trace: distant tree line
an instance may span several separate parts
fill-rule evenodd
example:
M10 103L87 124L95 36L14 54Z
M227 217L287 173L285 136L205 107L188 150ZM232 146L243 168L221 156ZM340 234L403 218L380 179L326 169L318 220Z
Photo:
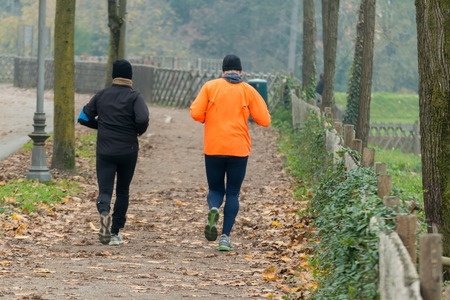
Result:
M126 45L127 57L157 55L201 57L206 58L220 58L229 53L235 53L240 55L247 70L259 72L287 71L291 17L294 1L274 1L270 0L250 1L206 0L134 0L127 3L127 30ZM377 0L375 47L374 56L373 91L405 92L418 90L417 47L414 0ZM75 55L108 56L109 33L107 1L76 0L75 38ZM335 80L335 91L347 91L349 72L352 63L360 0L346 0L340 4ZM0 53L15 54L17 50L17 29L19 24L36 25L38 1L22 0L0 0ZM323 59L321 0L314 0L317 29L316 44L316 73L323 73ZM295 77L302 78L303 4L300 0L296 54ZM55 16L55 1L47 0L47 23L53 32L52 23Z

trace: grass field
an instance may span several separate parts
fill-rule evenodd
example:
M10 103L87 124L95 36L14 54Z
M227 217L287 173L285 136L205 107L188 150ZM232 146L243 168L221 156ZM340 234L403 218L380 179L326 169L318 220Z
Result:
M412 94L382 93L373 93L372 95L370 113L370 122L401 123L413 123L419 120L419 99L418 95ZM335 93L335 98L336 104L345 109L347 102L347 93Z

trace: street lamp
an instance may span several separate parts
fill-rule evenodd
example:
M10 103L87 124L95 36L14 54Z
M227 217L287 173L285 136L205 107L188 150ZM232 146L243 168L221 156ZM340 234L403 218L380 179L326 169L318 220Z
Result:
M45 141L51 136L44 131L46 126L45 121L46 119L44 111L44 104L45 60L45 30L46 8L46 0L39 0L39 13L38 36L38 67L37 90L37 100L36 111L33 118L34 124L33 122L34 131L28 136L33 140L32 159L32 164L27 175L27 180L36 179L43 182L52 180L46 162L46 156Z

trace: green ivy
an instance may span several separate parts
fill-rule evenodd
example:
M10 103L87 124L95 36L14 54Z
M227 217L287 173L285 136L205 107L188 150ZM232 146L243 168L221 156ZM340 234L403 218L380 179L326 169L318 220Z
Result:
M376 195L377 181L373 168L358 168L348 171L341 165L334 169L330 169L321 179L315 195L310 203L317 232L316 238L318 242L314 244L314 257L310 263L316 268L315 275L320 285L311 299L378 299L378 240L377 231L394 230L396 212L391 208L384 206L380 198ZM374 217L383 222L377 222L378 229L370 228L370 222Z
M285 164L285 168L289 174L297 178L311 182L318 180L326 168L326 162L330 161L329 156L326 151L324 142L325 136L325 127L322 121L320 121L316 113L310 113L303 128L297 130L284 128L283 134L279 141L280 149L284 156Z
M303 90L302 91L302 99L306 100L307 99L315 99L316 97L316 67L314 63L313 72L311 76L311 83Z
M299 179L296 188L296 195L300 195L306 188L314 190L314 196L310 201L309 211L313 217L312 222L318 233L313 240L313 253L310 257L310 265L314 267L314 274L318 284L318 288L311 299L378 299L378 240L377 231L394 230L396 212L392 209L383 205L382 201L376 194L377 178L372 168L358 168L347 171L342 164L331 165L332 159L326 151L324 143L327 128L315 113L310 114L306 120L304 128L296 130L288 126L287 116L289 111L280 109L273 117L273 124L281 133L278 143L284 159L285 168L292 177ZM379 229L369 228L372 217L382 221L377 223ZM344 152L353 152L346 148L340 155L344 155ZM403 207L399 213L404 213Z
M348 93L346 113L344 119L344 124L350 124L355 126L355 131L358 121L359 107L360 89L360 85L362 65L362 48L358 49L359 53L358 59L354 60L350 70L348 85Z

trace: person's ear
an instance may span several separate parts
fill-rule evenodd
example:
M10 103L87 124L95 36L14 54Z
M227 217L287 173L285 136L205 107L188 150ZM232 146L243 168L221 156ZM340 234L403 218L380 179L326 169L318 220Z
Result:
M239 76L242 74L242 71L239 71L237 72Z

